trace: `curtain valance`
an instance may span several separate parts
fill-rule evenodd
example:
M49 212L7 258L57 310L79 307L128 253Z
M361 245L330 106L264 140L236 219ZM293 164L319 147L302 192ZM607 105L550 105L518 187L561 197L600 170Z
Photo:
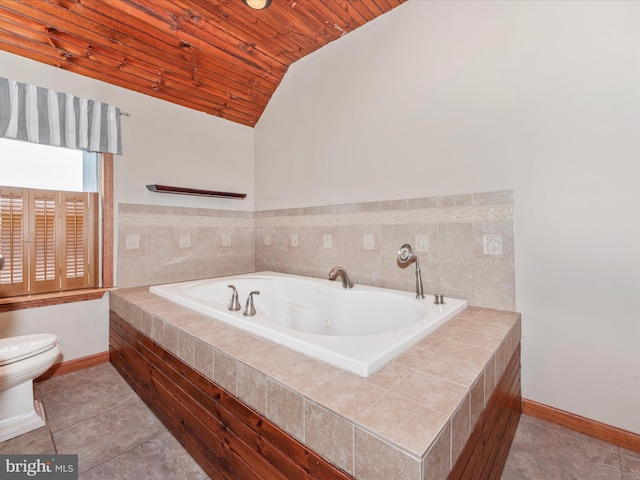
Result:
M95 152L122 154L122 148L120 122L120 109L105 103L80 98L70 94L61 93L0 77L0 137L15 139L54 146L58 146Z

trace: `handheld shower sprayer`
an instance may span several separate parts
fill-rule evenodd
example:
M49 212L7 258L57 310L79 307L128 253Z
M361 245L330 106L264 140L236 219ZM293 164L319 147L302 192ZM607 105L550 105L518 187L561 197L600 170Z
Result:
M413 253L411 245L407 244L403 244L400 248L398 252L398 264L405 265L415 261L416 265L416 298L422 299L425 298L423 291L423 287L420 268L419 261L418 257Z
M411 245L407 244L403 244L400 248L398 252L398 260L401 264L405 264L409 263L414 260L417 260L417 257L413 254Z

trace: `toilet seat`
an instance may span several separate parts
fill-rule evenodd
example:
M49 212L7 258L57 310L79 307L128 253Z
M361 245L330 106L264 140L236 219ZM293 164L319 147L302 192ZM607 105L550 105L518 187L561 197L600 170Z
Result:
M0 367L7 365L44 352L51 349L56 345L57 338L54 334L34 334L0 339Z

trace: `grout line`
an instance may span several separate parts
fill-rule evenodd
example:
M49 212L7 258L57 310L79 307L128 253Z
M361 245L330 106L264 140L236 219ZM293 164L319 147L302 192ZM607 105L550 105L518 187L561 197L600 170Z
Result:
M49 436L51 440L52 444L54 448L54 454L59 454L59 452L52 432L50 427L48 423L47 424L47 429L49 433Z
M76 426L90 420L94 419L107 413L113 412L113 411L128 405L136 405L139 400L135 400L118 405L114 407L105 409L90 416L82 419L76 422L65 426L54 431L51 428L48 421L47 424L52 433L52 434L66 430L69 428ZM143 405L148 408L144 403L143 401Z
M159 432L154 435L148 437L139 443L130 447L129 449L125 450L114 456L109 458L102 462L93 466L87 470L78 473L84 474L98 467L118 458L136 448L154 439L159 436L165 432Z
M622 467L621 449L619 446L617 454L618 458L618 462L620 477L621 480L624 480L623 472Z

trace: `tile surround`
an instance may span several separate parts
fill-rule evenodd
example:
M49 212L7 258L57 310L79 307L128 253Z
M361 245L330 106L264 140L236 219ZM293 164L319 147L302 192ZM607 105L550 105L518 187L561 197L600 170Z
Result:
M254 271L254 214L249 212L130 204L120 203L118 207L118 243L117 284L122 287L163 283L250 272Z
M304 398L295 391L288 388L268 378L267 379L267 407L266 416L295 438L304 442L304 421L305 413Z
M411 243L420 258L425 291L463 299L474 305L510 310L515 307L515 287L513 225L514 217L513 190L437 197L251 212L118 204L118 286L125 287L173 282L266 270L324 278L332 267L339 264L346 268L355 283L411 291L415 288L414 265L401 268L396 261L397 249L404 243Z
M372 480L391 479L400 480L421 478L422 467L420 463L400 450L394 448L376 436L359 427L355 427L354 444L355 459L354 464L354 477L360 480Z
M266 376L257 370L250 367L242 363L238 363L237 369L238 379L237 388L238 386L238 398L240 399L255 410L264 415L266 414L267 396L267 380Z
M410 242L420 257L425 291L465 299L473 305L373 376L365 380L243 332L149 294L146 288L131 288L111 295L111 308L130 323L294 436L357 478L378 478L387 468L395 479L445 479L472 427L489 398L520 337L519 318L501 310L514 309L513 191L256 212L248 212L118 204L118 282L121 287L163 283L265 270L324 278L331 267L340 264L347 269L355 283L412 291L415 287L414 265L401 269L395 260L399 245ZM416 427L415 418L431 419Z
M295 252L277 248L275 241L268 249L256 241L256 269L323 277L332 259L346 268L357 283L411 291L415 284L412 266L400 268L396 262L397 249L403 242L417 245L420 237L428 238L428 251L419 252L426 290L466 299L474 304L512 310L514 303L513 232L513 214L512 191L483 194L388 202L375 202L342 206L332 209L305 212L295 209L256 213L256 229L260 235L276 232L285 239L288 232L306 231L305 238L300 238ZM501 235L505 246L502 254L486 254L475 246L487 234ZM332 249L320 249L318 239L327 234L337 237ZM373 249L364 249L363 238L368 235L374 238Z
M363 379L355 375L345 372L334 377L315 388L308 393L309 398L316 401L335 412L348 418L355 418L357 417L385 394L384 390L379 388Z
M304 433L305 443L313 450L326 458L331 458L333 463L347 472L353 474L354 451L353 447L354 425L330 410L310 401L305 401L305 416Z
M254 408L296 438L358 478L378 478L388 468L398 480L431 480L446 477L426 476L426 472L448 472L491 393L506 364L504 359L516 350L519 331L519 317L511 313L475 307L469 307L422 342L369 378L364 379L241 331L236 332L243 347L230 354L228 327L211 318L211 332L205 334L206 317L151 294L143 287L113 291L110 296L110 309L122 317L132 316L134 326L147 335L164 331L160 344L172 349L189 364L199 364L198 370ZM482 325L502 328L482 333ZM431 369L430 364L433 359L440 359L439 367ZM200 360L195 352L204 352L205 358ZM162 329L156 321L164 322Z
M432 443L439 431L447 425L448 417L421 404L388 392L384 397L375 403L356 419L358 424L385 440L392 443L413 454L418 458L424 453L424 449Z
M428 452L424 463L423 480L442 480L447 478L452 467L451 456L452 445L451 440L451 427L442 430L431 446Z
M425 406L448 417L452 415L459 403L460 399L464 397L468 389L462 386L441 378L419 372L413 372L391 390L396 395Z

